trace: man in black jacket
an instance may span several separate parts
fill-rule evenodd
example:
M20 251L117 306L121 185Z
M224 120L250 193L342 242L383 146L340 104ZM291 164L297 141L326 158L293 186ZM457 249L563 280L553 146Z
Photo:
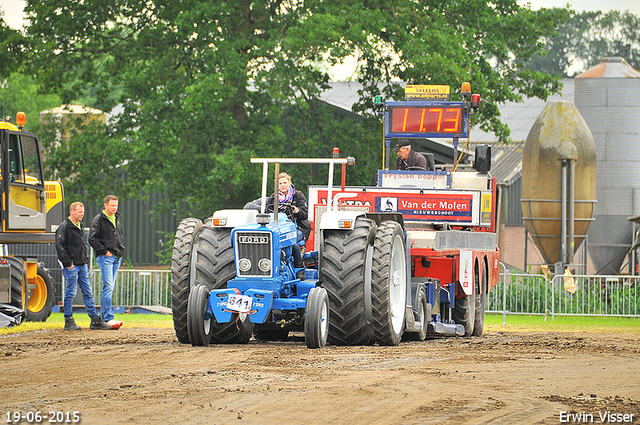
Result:
M97 258L97 262L101 272L103 285L101 299L101 314L104 321L115 329L121 328L123 322L115 320L112 305L112 296L115 285L116 275L120 266L125 249L123 242L123 232L120 215L118 211L118 198L113 195L109 195L104 198L104 209L92 219L89 235L89 242L96 254Z
M65 294L63 304L65 323L64 330L78 330L82 329L74 322L72 304L76 294L78 285L80 286L85 306L88 314L91 319L90 329L112 329L112 326L105 324L96 311L87 269L88 258L86 246L83 235L83 228L82 221L85 211L83 204L79 202L73 202L70 206L70 216L56 229L56 248L59 261L62 265L62 271L65 281Z

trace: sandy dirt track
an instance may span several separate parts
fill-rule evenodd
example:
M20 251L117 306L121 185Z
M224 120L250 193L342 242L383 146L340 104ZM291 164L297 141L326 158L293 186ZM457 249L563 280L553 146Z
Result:
M597 423L640 423L640 334L488 332L481 338L441 338L418 342L404 342L396 347L327 347L322 350L307 350L303 338L295 336L284 342L202 347L178 344L172 329L125 327L117 331L45 331L0 337L0 362L3 382L0 389L1 423L7 423L7 412L43 412L43 423L49 423L49 412L79 412L82 424L350 424L537 424L579 423L573 412Z

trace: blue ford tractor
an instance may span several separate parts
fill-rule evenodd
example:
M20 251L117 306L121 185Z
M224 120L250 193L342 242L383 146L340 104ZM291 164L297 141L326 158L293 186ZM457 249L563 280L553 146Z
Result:
M179 225L174 246L172 270L172 302L174 326L179 341L197 346L205 346L211 343L247 343L253 334L258 340L275 340L287 338L290 331L303 331L308 348L323 348L327 341L329 330L329 300L327 292L318 279L317 252L306 253L304 259L308 267L294 268L294 250L299 248L297 240L297 226L278 207L276 198L275 212L266 210L266 203L262 203L260 212L251 209L218 211L204 224L193 218L184 219ZM262 199L266 199L268 164L276 161L276 177L279 163L306 162L311 160L279 159L253 159L264 164ZM347 159L335 158L311 161L329 163L332 171L334 163L346 163Z
M235 259L235 277L227 281L226 288L210 290L206 284L197 284L191 292L188 303L187 324L189 339L193 345L208 345L212 338L220 339L219 327L232 323L231 332L238 332L242 343L250 334L251 325L259 327L258 333L262 332L263 336L282 337L283 330L298 325L304 329L306 343L309 348L322 348L327 341L328 329L328 297L325 289L317 286L317 271L310 273L311 280L301 280L296 277L297 272L304 271L293 267L293 256L297 235L296 225L284 213L257 214L253 211L221 210L213 215L213 226L224 226L235 216L244 216L244 224L234 228L230 234L230 243Z

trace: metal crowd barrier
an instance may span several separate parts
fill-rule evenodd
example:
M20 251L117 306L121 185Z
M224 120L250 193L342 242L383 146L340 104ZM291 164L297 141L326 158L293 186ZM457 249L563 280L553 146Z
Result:
M507 314L542 315L550 316L552 320L555 315L571 315L640 317L640 276L559 275L548 279L543 275L536 275L510 272L502 269L499 282L487 296L485 310L491 313L501 313L505 319ZM171 307L170 290L171 270L135 270L121 269L118 273L113 298L113 305L122 307L151 306ZM99 303L101 292L101 276L98 268L89 271L96 304Z
M120 269L116 276L116 282L112 299L112 305L124 307L151 306L171 307L170 288L171 270L148 270ZM89 276L92 286L95 302L99 305L102 289L102 282L100 270L96 268L89 271Z
M562 275L558 275L550 278L540 275L513 273L503 270L500 274L500 281L488 295L485 311L503 314L503 322L506 314L534 314L551 316L552 321L556 315L606 316L629 317L640 317L640 305L639 276Z

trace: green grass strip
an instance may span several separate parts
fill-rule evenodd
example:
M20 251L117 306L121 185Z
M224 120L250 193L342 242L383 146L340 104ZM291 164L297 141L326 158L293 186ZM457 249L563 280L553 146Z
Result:
M501 314L487 314L485 318L485 332L500 331L585 332L630 333L636 334L640 333L640 318L609 317L595 316L555 316L553 321L549 315L546 319L541 315L506 315L506 326L503 326L503 318ZM122 320L125 327L162 328L173 328L172 315L150 314L117 314L115 320ZM0 335L4 335L18 333L41 330L63 329L64 325L64 318L62 313L53 313L46 322L26 322L14 327L0 329ZM85 314L74 314L75 321L83 328L89 328L90 318Z
M154 314L116 314L114 319L123 321L125 327L138 327L161 328L173 328L172 315ZM64 318L63 313L52 313L46 322L25 322L17 326L10 328L4 328L0 329L0 335L19 333L38 330L64 329ZM90 319L86 313L76 313L74 316L75 322L83 328L89 328L90 323Z
M485 317L485 331L499 331L503 330L512 331L541 331L560 332L564 331L569 332L599 332L622 333L640 333L640 318L615 317L603 316L556 316L552 319L551 315L546 316L542 315L506 315L506 326L503 326L503 316L500 314L487 314Z

